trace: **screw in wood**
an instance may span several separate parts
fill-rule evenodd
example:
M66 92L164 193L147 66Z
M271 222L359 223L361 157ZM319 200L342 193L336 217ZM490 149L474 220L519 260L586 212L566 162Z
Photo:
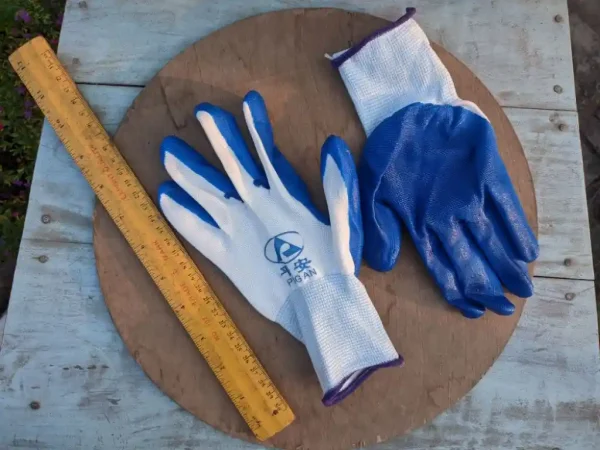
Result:
M49 258L45 255L42 255L38 257L39 262L41 263L45 263L47 262Z
M553 88L554 92L558 94L564 93L563 92L563 88L559 85L555 85Z
M568 267L572 265L573 264L573 260L570 258L565 258L563 262L564 265Z
M49 224L52 220L51 216L48 214L43 214L41 217L41 219L42 223L47 224Z
M562 132L569 130L568 129L568 125L564 123L560 123L559 125L558 123L558 130Z
M563 21L563 19L562 15L558 14L554 16L554 21L557 23L562 23Z
M37 401L31 401L29 405L31 409L36 410L40 409L41 406L39 402Z
M575 297L576 296L575 293L566 293L565 295L565 299L569 301L572 301Z

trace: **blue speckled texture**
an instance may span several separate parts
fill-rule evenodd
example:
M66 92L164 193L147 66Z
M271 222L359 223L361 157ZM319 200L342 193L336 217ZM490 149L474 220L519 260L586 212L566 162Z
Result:
M433 50L426 35L413 18L416 12L412 9L394 25L375 33L355 48L339 53L338 68L368 137L359 170L365 239L364 257L375 270L388 271L394 266L400 254L402 227L406 228L447 301L469 318L481 317L487 308L502 316L514 313L514 306L504 295L503 286L518 296L530 297L534 290L527 271L527 263L538 257L538 246L498 151L494 130L482 111L473 103L459 98L449 72Z
M386 271L393 267L399 255L402 227L406 227L423 259L449 303L461 310L465 316L472 318L481 316L486 308L503 315L513 314L514 305L504 297L502 285L520 297L530 297L534 290L527 271L527 263L538 257L538 245L498 152L493 128L486 119L462 107L416 103L404 108L382 122L368 138L359 170L365 234L365 259L375 270Z

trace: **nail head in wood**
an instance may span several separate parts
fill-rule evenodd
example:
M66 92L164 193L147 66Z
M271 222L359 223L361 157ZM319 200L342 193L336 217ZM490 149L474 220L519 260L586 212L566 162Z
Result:
M573 260L570 258L565 258L563 262L564 265L568 267L572 265L573 264Z
M575 293L566 293L565 295L565 299L569 301L572 301L575 297L576 296Z
M564 19L563 19L562 15L558 14L554 16L554 21L557 23L562 23Z
M41 263L45 263L47 262L49 258L45 255L42 255L38 257L39 262Z
M559 131L563 132L568 130L568 125L564 123L560 123L558 126Z
M563 88L559 85L555 85L553 88L554 92L558 94L564 93L563 92Z
M49 224L52 220L50 215L48 214L43 214L41 217L41 219L42 223L47 224Z
M39 402L37 401L31 401L29 405L31 409L36 410L40 409L41 406Z

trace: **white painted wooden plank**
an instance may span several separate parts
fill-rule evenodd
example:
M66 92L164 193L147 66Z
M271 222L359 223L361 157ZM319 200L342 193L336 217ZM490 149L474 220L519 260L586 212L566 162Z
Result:
M175 55L200 38L224 26L249 16L280 9L307 7L332 7L365 12L392 20L397 19L411 3L388 0L369 1L359 0L276 0L248 1L178 0L174 1L68 0L58 54L77 81L84 82L129 85L144 85ZM423 0L418 2L418 19L429 36L465 62L484 82L504 106L567 110L576 111L566 0L527 1L519 0L479 0L472 2L461 0ZM564 19L560 24L554 21L554 15L561 15ZM561 85L562 93L555 93L554 85Z
M598 355L598 330L593 282L536 278L535 283L537 295L527 302L524 313L515 332L501 356L482 380L466 397L427 426L397 441L398 446L389 448L416 449L489 449L590 450L600 448L600 363ZM572 293L575 297L570 301L564 297Z
M539 212L541 255L536 267L535 275L568 278L593 279L593 273L582 165L576 113L506 108L508 116L512 122L526 152L534 178ZM27 215L24 234L25 238L72 242L92 242L91 216L94 202L92 193L85 180L48 125L46 123L43 134L35 170L32 193ZM114 131L139 89L130 87L84 86L83 91L93 108L100 113L101 118L109 131ZM45 213L53 220L48 224L42 223L41 217ZM565 258L571 260L570 266L564 264ZM568 127L562 131L558 128L562 124Z
M540 256L536 263L535 274L539 276L584 279L592 280L594 276L582 157L578 126L578 118L577 113L504 108L523 146L533 177L538 209Z
M0 448L113 449L152 448L219 448L210 444L219 439L219 434L181 409L156 388L129 354L113 325L99 289L92 245L26 241L22 243L9 311L4 343L0 358ZM31 410L29 403L37 400L42 407L38 410ZM49 257L46 263L39 262L41 254Z
M149 381L127 351L115 330L101 296L95 271L92 245L24 240L21 248L0 363L0 448L49 448L131 449L135 448L176 449L197 448L225 449L258 448L223 435L181 410ZM375 447L379 449L546 449L577 450L598 448L600 441L599 413L600 409L598 335L593 283L589 281L546 279L536 278L537 295L528 301L522 318L506 349L490 371L468 396L429 425L407 436ZM42 408L33 411L28 404L37 400ZM49 256L46 264L39 261L39 255ZM575 294L572 300L566 300L566 294Z

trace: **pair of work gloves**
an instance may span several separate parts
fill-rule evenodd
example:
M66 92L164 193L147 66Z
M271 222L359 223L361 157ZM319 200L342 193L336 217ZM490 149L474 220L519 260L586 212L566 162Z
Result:
M197 106L195 114L228 175L223 174L183 141L173 136L165 138L160 153L171 180L159 188L159 203L164 214L178 232L225 273L260 314L276 322L305 345L324 393L323 404L332 406L353 392L368 376L379 368L401 365L403 361L390 340L364 286L357 277L362 257L377 271L391 270L400 253L402 227L408 232L446 300L470 319L482 316L487 309L504 316L513 313L514 305L505 297L502 286L521 297L531 297L533 289L526 265L537 257L538 246L497 149L495 134L487 118L475 104L459 99L449 73L431 47L426 35L412 18L414 10L409 8L405 16L356 45L331 57L350 94L367 136L358 175L350 152L342 139L331 135L322 146L321 173L329 214L325 215L312 204L305 185L276 146L264 99L256 92L247 93L243 103L244 116L260 161L259 165L250 154L233 115L207 102Z

